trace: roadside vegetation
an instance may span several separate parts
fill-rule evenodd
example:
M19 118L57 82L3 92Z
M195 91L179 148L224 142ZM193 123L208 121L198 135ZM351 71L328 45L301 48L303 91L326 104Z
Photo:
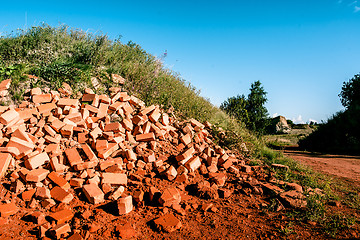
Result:
M360 154L360 127L359 123L360 115L360 75L356 75L348 81L343 83L342 89L339 95L341 102L345 109L336 113L330 118L315 131L306 138L300 141L300 146L304 149L311 151L346 154L353 154L357 155Z
M118 74L125 78L124 90L141 99L148 105L153 104L159 105L166 110L173 111L179 119L195 118L201 121L208 121L216 126L214 130L217 134L217 142L224 147L236 149L242 151L253 160L254 165L278 163L290 166L290 171L283 171L276 169L272 169L278 178L287 181L294 181L304 186L322 189L327 197L319 199L309 198L311 211L305 211L309 219L320 221L327 218L326 212L322 212L322 207L328 200L333 198L332 185L328 179L285 157L281 153L268 148L261 136L266 128L268 114L264 104L267 100L265 91L258 80L251 85L249 96L240 95L229 99L221 105L221 109L214 106L206 99L200 95L200 91L183 79L180 75L165 68L160 60L148 53L134 42L122 43L120 38L112 41L105 35L93 35L80 30L70 28L66 26L53 27L45 25L23 30L18 30L0 38L0 80L11 78L12 82L10 90L13 103L20 103L25 90L32 87L49 87L53 89L59 88L63 83L67 83L72 87L74 96L88 87L99 93L109 93L109 87L119 87L119 84L113 81L111 74ZM93 76L99 81L99 86L95 89L92 83ZM25 74L33 75L40 78L30 78ZM3 106L11 102L2 102Z

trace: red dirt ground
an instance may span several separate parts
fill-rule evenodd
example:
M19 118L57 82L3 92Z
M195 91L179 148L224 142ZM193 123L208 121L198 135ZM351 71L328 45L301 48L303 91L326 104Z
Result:
M285 150L284 153L291 158L305 165L310 166L313 170L343 179L347 182L355 184L360 187L360 156L337 155L323 154L319 154L307 152L295 151L289 150Z

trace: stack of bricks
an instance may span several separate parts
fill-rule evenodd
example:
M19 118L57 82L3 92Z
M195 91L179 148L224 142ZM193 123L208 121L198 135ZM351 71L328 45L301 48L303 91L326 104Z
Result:
M143 101L113 87L111 96L95 94L88 88L79 100L66 97L68 93L65 88L58 91L49 90L45 92L38 87L28 91L28 100L15 107L0 106L0 177L11 180L11 190L22 198L0 204L1 218L15 214L18 209L15 202L23 201L27 208L48 209L59 204L69 204L83 194L90 204L103 204L110 201L116 201L118 215L127 214L133 210L133 205L143 201L144 192L140 189L130 192L128 187L129 183L141 180L139 176L158 177L173 182L187 184L190 178L200 174L208 178L212 188L221 190L225 183L227 172L238 172L240 161L231 153L214 144L208 131L211 127L210 123L203 124L194 119L179 123L155 105L146 107ZM70 210L66 212L55 212L48 215L54 224L50 225L41 221L39 228L40 236L48 233L56 238L68 235L73 230L69 223L74 214ZM180 210L181 197L178 188L174 187L161 192L155 188L149 188L150 199L157 197L158 204ZM174 226L162 227L166 229L176 229L182 224L177 222Z

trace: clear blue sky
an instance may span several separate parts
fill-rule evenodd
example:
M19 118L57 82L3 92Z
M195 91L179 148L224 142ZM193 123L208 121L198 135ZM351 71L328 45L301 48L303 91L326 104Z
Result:
M334 113L342 109L338 96L342 83L360 72L360 2L349 0L285 0L271 1L267 0L229 1L186 1L64 1L30 1L2 2L0 9L0 32L4 34L18 28L28 27L45 23L55 26L62 24L94 33L101 32L115 38L121 34L123 43L131 40L139 44L147 51L159 57L167 50L168 54L164 61L167 67L180 74L185 79L201 90L203 96L210 99L213 104L218 105L229 97L239 94L247 94L252 81L260 80L268 94L267 108L270 114L280 114L290 119L306 121L313 119L318 121L325 120Z

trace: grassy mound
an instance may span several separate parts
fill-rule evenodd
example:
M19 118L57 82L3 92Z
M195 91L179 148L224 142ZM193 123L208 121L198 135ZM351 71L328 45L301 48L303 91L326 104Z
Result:
M219 144L237 148L243 142L247 142L249 149L257 156L263 147L262 143L254 136L246 130L242 124L232 119L218 108L214 106L206 99L200 96L200 92L177 74L165 68L160 60L145 51L138 45L130 41L126 44L121 43L120 40L111 40L105 35L95 35L87 33L81 30L71 29L66 26L54 27L43 25L25 30L18 30L0 38L0 79L12 78L11 95L14 102L20 102L25 89L31 87L49 87L53 89L59 88L64 82L69 84L73 89L75 95L86 87L90 87L97 93L107 93L110 87L119 86L111 77L112 73L118 74L125 78L124 90L142 99L147 105L154 104L160 105L164 109L174 109L177 116L184 118L195 118L201 121L208 121L228 132L227 137L219 140ZM100 85L95 89L90 79L95 76ZM26 73L40 77L30 81L24 74Z

